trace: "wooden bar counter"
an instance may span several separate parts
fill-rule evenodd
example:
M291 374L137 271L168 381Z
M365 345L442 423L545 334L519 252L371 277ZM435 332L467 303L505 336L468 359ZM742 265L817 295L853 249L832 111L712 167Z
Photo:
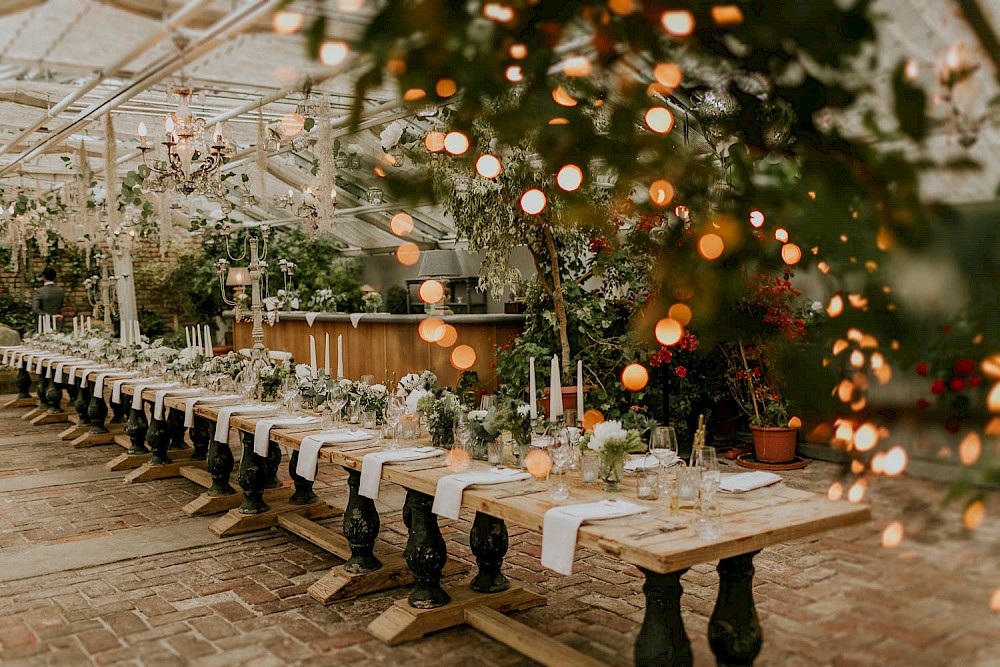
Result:
M408 373L432 369L444 385L455 386L461 373L451 363L451 353L458 345L468 345L475 351L476 359L470 370L478 372L480 384L486 390L495 390L494 345L506 344L523 329L524 315L485 314L444 316L440 318L456 328L458 335L456 343L448 348L425 342L418 335L419 323L430 316L418 315L363 314L354 326L350 314L330 313L318 314L310 327L303 312L281 312L275 325L264 324L264 343L270 349L290 352L298 363L309 363L309 335L315 335L318 365L323 366L325 335L329 332L331 341L331 369L336 373L336 353L337 335L343 335L344 361L344 375L353 380L369 373L381 381L390 373L397 379ZM245 321L234 324L234 349L252 348L251 323ZM233 315L232 310L223 314L230 319Z

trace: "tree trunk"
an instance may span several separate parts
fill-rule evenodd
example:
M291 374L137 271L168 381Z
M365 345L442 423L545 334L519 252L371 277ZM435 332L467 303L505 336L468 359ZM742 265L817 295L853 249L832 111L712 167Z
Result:
M561 346L561 364L563 377L568 377L570 372L570 348L568 336L568 324L566 314L557 252L551 228L547 225L542 227L551 265L551 272L553 283L553 297L554 309L559 329L559 335Z

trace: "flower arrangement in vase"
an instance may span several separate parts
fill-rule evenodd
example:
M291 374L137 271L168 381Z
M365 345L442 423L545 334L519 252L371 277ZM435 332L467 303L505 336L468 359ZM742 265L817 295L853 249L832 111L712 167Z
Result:
M597 453L600 459L601 476L605 483L605 491L618 491L624 472L624 464L629 454L643 449L639 431L625 429L620 421L614 420L599 423L594 427L593 431L587 433L581 442L580 448L584 451L592 451Z
M472 457L478 460L486 460L489 444L496 440L501 430L498 424L496 407L488 410L473 410L468 413L468 421L472 437Z
M450 448L454 442L454 421L460 405L459 398L446 389L434 393L428 393L420 399L416 408L426 416L427 424L434 446Z

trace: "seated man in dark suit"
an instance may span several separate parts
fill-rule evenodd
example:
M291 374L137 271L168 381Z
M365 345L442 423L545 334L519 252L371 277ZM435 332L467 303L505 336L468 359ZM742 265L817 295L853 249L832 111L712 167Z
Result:
M43 285L35 290L32 301L32 312L36 315L50 315L61 317L64 299L64 289L55 284L56 272L50 267L46 267L43 272Z

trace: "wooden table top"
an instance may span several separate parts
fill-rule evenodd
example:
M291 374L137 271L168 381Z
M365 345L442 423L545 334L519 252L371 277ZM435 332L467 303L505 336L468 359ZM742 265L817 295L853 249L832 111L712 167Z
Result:
M870 520L870 510L867 505L831 500L822 495L790 488L781 483L739 495L717 494L723 523L721 536L714 540L703 540L689 527L637 540L626 537L646 528L658 526L672 520L688 527L694 510L681 507L678 516L671 518L667 500L641 501L636 499L634 482L627 476L618 497L658 508L657 515L646 521L629 525L585 524L579 530L578 545L654 572L669 573L700 563L714 561ZM600 486L583 486L577 481L572 485L569 499L560 503L552 502L546 493L497 499L498 495L511 491L511 484L466 489L462 503L463 509L482 512L541 533L545 511L560 504L597 501L609 497ZM384 465L382 479L419 492L434 496L437 481L451 472L446 468L411 471L400 465ZM380 450L376 444L373 448L341 452L337 447L325 446L320 450L320 460L360 471L364 455ZM307 435L320 431L292 431L273 429L271 441L294 450ZM230 427L251 433L260 416L252 418L237 415L232 418ZM197 405L194 413L215 421L221 406ZM164 401L168 407L184 409L184 398L168 398ZM486 470L489 465L475 460L468 470ZM152 401L156 392L147 389L143 397ZM132 388L125 384L124 393L131 394Z

